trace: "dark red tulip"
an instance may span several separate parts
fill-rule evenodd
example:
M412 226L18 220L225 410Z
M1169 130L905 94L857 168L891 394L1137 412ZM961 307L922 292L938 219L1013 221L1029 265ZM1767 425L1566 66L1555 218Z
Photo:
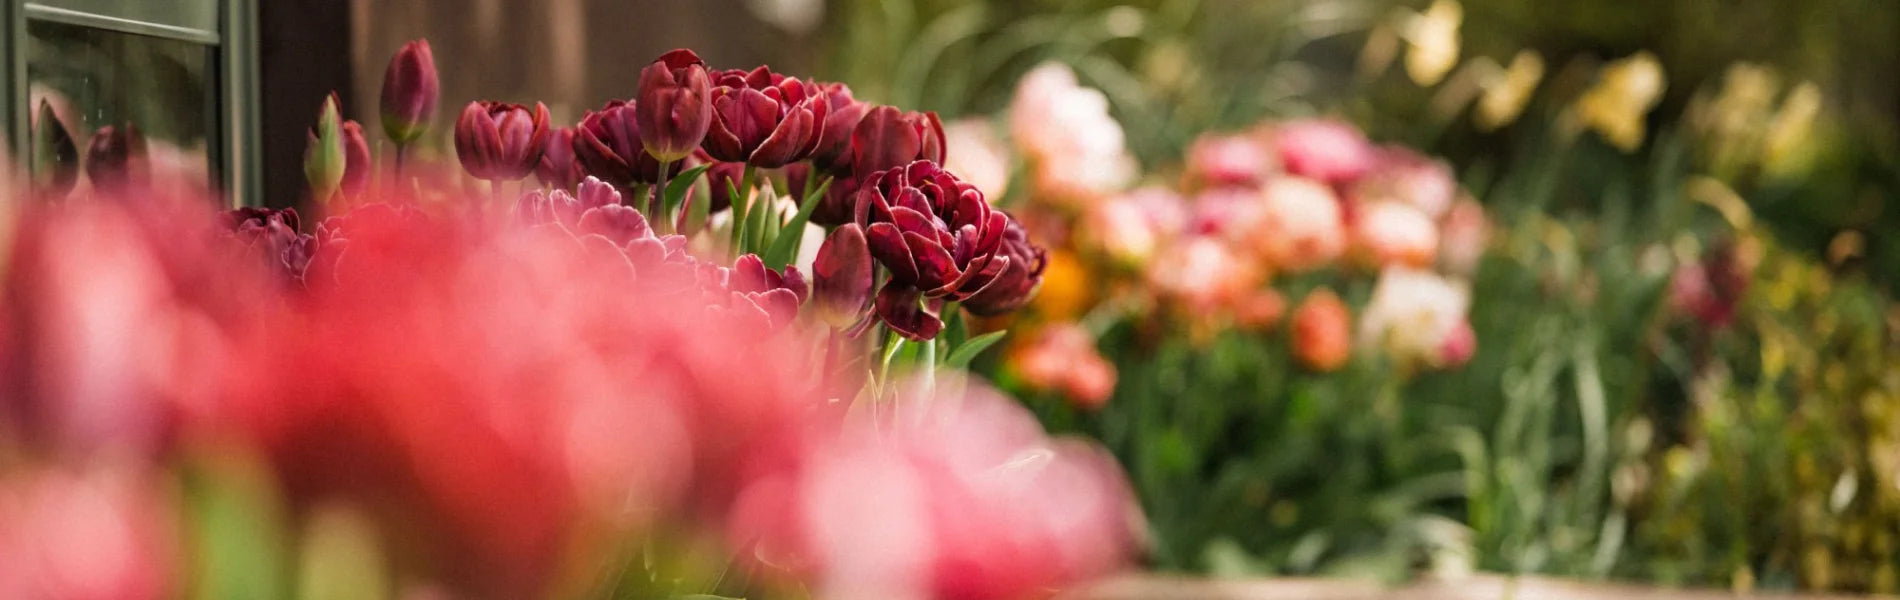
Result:
M95 188L114 189L141 182L145 175L146 142L135 125L127 124L121 127L107 126L98 129L89 141L84 168Z
M358 197L367 189L372 173L375 169L366 139L361 126L357 121L344 121L341 129L345 163L345 167L340 186L341 192L348 197Z
M600 110L587 112L577 128L572 146L575 157L587 174L619 186L631 186L636 183L653 184L659 180L660 162L644 150L642 144L635 103L615 99ZM683 163L675 162L669 167L669 175L677 173Z
M862 319L869 306L874 283L873 272L874 265L862 228L853 222L835 229L819 249L813 263L813 301L818 318L836 328L848 328Z
M691 50L677 49L665 54L641 71L639 94L635 116L639 124L640 140L648 153L661 162L676 162L689 156L706 138L712 119L710 75L703 61Z
M488 101L469 103L458 120L455 131L455 144L458 157L465 170L478 179L493 181L518 181L534 172L550 134L548 110L538 102L532 111L522 105Z
M578 129L573 127L563 127L552 130L535 173L537 178L543 185L558 189L571 189L578 185L586 175L574 152L574 144Z
M857 125L852 133L850 174L856 176L888 170L922 160L941 164L946 154L942 124L934 112L904 112L890 106L879 106L869 111Z
M1008 267L1012 259L999 253L1008 225L1008 215L992 209L980 191L931 162L920 161L867 176L857 195L856 223L865 228L870 253L891 272L889 280L879 292L876 304L879 315L896 331L915 340L931 339L943 327L934 310L944 301L960 301L974 295L996 280Z
M816 87L795 78L772 73L767 67L762 66L749 72L737 70L721 71L714 76L712 94L713 121L703 147L714 159L730 162L741 162L763 168L775 168L807 158L815 151L821 139L821 129L829 113L829 103Z
M1047 265L1047 251L1030 241L1027 232L1017 220L1010 218L997 256L1009 257L1008 264L991 284L963 301L963 306L972 313L982 316L996 316L1016 311L1031 300L1041 282L1043 272Z
M817 168L828 173L839 174L848 174L850 169L852 139L854 130L872 106L855 100L849 87L842 83L821 83L816 84L828 105L828 114L823 123L820 134L820 141L811 158Z
M404 45L394 56L386 69L381 96L382 124L388 137L399 145L408 144L421 136L435 117L439 102L439 81L430 46L426 40L414 40Z
M853 178L835 178L809 218L812 223L827 226L839 225L854 221L857 203L856 196L861 181Z

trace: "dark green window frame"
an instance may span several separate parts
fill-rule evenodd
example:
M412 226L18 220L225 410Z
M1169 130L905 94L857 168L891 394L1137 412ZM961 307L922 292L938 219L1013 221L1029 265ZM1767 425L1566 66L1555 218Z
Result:
M257 0L0 0L0 25L6 33L0 36L0 74L4 74L5 92L0 98L6 137L15 156L24 155L32 107L28 106L27 55L27 26L30 21L42 21L194 43L214 49L215 101L205 109L219 125L218 171L227 202L235 205L258 204L261 194L258 140L259 104L257 90Z

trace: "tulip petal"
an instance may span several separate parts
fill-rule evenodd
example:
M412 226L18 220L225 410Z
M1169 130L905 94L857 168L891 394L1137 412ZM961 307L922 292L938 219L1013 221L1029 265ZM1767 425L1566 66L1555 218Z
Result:
M949 252L928 237L916 233L904 232L903 236L917 269L919 286L928 289L942 286L946 282L956 280L960 274Z
M871 299L871 293L874 282L874 267L863 231L857 224L847 224L834 231L819 249L813 264L813 293L820 317L835 327L841 327L857 319Z
M877 294L876 309L879 316L892 330L909 339L919 341L934 339L941 331L943 324L936 315L927 312L921 304L919 292L913 287L895 282L886 284Z
M589 209L582 214L575 226L577 232L583 234L595 234L603 236L619 245L626 245L635 240L652 237L649 224L637 210L621 205L608 205Z
M874 223L867 228L867 241L872 254L888 269L892 272L892 280L907 283L918 282L919 272L903 234L896 226L889 223Z

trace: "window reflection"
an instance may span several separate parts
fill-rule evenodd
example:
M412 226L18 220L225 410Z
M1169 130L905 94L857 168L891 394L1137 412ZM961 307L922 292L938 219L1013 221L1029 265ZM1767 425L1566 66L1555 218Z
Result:
M213 47L195 43L44 21L28 21L26 50L31 108L46 100L79 144L82 154L92 134L106 127L132 125L146 137L147 168L150 175L169 181L196 181L212 186L220 141Z

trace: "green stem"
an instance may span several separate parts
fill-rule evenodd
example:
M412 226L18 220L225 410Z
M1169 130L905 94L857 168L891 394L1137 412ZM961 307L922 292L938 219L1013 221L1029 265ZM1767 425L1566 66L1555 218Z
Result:
M882 387L889 379L891 363L896 355L901 349L906 340L893 329L889 334L886 342L878 377L879 386Z
M653 188L653 192L647 201L649 208L649 222L654 224L663 233L671 233L671 219L664 199L668 181L668 171L671 161L659 161L658 182Z
M735 256L743 254L744 231L748 214L748 208L757 167L748 163L743 169L739 187L735 190L730 209L731 224L730 241L732 252Z
M933 337L925 342L920 358L923 364L924 384L925 396L934 394L936 378L937 358L937 339Z

